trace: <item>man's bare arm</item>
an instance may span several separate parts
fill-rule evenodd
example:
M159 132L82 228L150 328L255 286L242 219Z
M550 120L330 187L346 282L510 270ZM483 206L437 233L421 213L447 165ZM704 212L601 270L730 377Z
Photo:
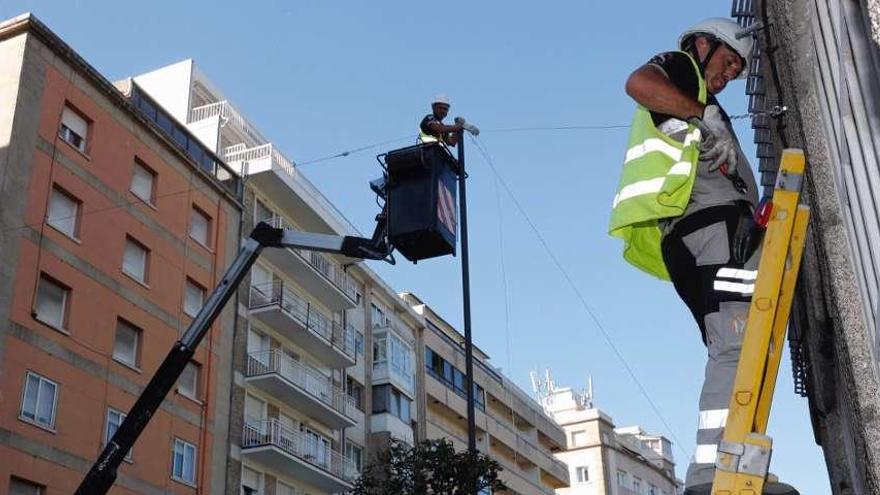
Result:
M666 75L660 68L647 64L634 71L627 80L625 88L627 94L644 107L654 112L671 115L686 120L691 117L702 117L705 106L689 96L671 82Z

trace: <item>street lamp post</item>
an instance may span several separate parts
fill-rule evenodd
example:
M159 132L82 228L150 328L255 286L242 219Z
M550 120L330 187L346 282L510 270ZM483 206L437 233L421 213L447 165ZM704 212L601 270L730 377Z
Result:
M458 142L457 147L458 151L459 183L459 202L461 233L461 260L462 276L464 332L465 340L467 403L468 440L468 450L472 457L476 457L475 395L473 375L473 348L471 326L468 237L467 216L466 185L465 157L464 148L464 130L459 130L458 135ZM474 478L471 492L476 495L476 480Z

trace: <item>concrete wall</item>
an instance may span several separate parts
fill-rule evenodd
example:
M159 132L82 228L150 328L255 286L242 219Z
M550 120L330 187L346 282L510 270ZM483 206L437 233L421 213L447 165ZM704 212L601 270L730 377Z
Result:
M780 100L791 109L773 128L774 148L797 147L805 149L808 164L805 194L813 214L792 320L793 351L808 394L816 439L825 452L834 494L872 494L880 492L880 388L878 384L878 285L880 281L880 146L880 111L878 107L880 72L880 50L870 36L872 17L876 23L878 3L853 0L764 0L756 11L770 23L769 44L764 60L764 74L770 102Z

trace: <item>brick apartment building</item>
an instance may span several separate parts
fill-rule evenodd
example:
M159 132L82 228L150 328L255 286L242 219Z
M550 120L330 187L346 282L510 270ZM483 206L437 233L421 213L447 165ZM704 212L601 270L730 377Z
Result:
M164 114L135 92L129 100L33 16L25 15L0 23L0 247L4 260L0 276L0 459L0 491L15 493L71 494L163 358L199 308L208 289L214 285L238 249L241 183L212 153ZM235 309L230 306L216 323L171 394L154 417L121 469L114 493L222 493L224 484L228 428L229 365Z

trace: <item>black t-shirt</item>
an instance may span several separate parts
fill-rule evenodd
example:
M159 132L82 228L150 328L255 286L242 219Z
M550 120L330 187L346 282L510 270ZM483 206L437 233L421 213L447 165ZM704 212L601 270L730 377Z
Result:
M420 124L420 130L425 134L431 135L439 140L446 142L446 138L445 134L436 132L430 128L430 124L435 123L443 124L441 123L443 122L436 118L433 113L432 113L425 116L422 120Z
M685 53L678 51L659 53L647 62L648 64L653 65L664 71L670 81L686 93L691 96L696 100L699 94L699 80L694 65L689 57ZM655 126L658 126L674 116L651 111L651 115ZM719 105L713 94L707 94L707 105L712 104ZM726 120L727 116L722 109L722 113Z

